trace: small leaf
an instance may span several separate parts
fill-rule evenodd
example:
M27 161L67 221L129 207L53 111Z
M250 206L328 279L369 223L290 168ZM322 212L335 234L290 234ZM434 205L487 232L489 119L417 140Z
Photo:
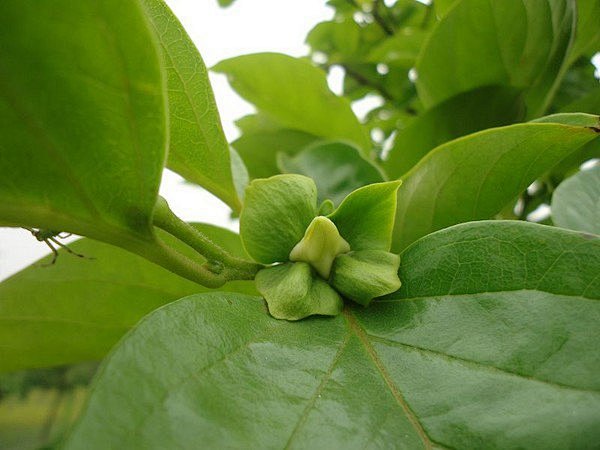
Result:
M272 117L283 126L325 138L346 140L356 144L366 155L371 149L371 144L366 133L353 112L347 99L334 95L328 88L325 73L312 65L309 61L275 53L260 53L232 58L221 62L212 69L216 72L226 74L233 88L244 98L255 105L258 109Z
M82 239L69 244L70 249L84 255L86 259L74 257L61 248L55 265L43 267L51 261L51 256L46 257L0 283L0 346L2 353L0 360L0 372L29 368L54 366L98 359L102 358L118 340L146 314L165 304L185 296L209 290L119 248L88 239ZM212 225L193 224L203 233L234 256L247 259L238 234ZM220 290L257 294L252 281L233 281L224 285ZM193 258L198 256L190 248L163 232L159 232L161 238L172 247Z
M459 93L488 85L503 85L526 90L527 115L531 118L538 117L546 110L567 55L570 43L575 32L575 3L569 0L542 0L531 2L519 0L493 0L482 3L478 0L462 0L450 9L434 29L423 47L416 66L418 77L416 84L419 95L426 107L431 107Z
M524 106L521 92L513 88L497 86L487 86L471 91L465 92L446 100L421 114L397 133L391 150L383 166L388 176L392 179L398 178L403 175L416 164L430 151L437 146L464 135L488 128L509 124L518 121L524 117Z
M256 286L267 302L270 314L275 318L295 321L314 315L327 315L336 316L342 311L343 303L341 298L324 280L313 274L309 264L301 262L282 264L263 269L256 275Z
M335 260L332 269L330 282L333 287L345 297L363 305L368 305L373 298L393 293L400 288L401 282L397 275L401 257L395 254L379 250L364 250L339 255Z
M308 263L316 270L319 275L325 279L329 278L332 264L337 255L350 251L350 246L340 235L335 225L327 217L319 216L314 218L307 229L303 238L292 250L289 256L289 261L302 261Z
M0 221L3 225L36 227L70 232L117 244L152 240L151 218L156 201L165 157L167 140L164 84L158 50L139 3L114 0L74 2L67 0L50 0L31 2L4 0L0 8L0 137Z
M159 41L167 74L167 89L169 104L169 113L170 141L167 166L185 178L202 186L220 198L237 212L241 206L236 191L230 165L229 147L224 134L206 68L199 52L181 24L163 0L142 0L149 20Z
M359 150L352 146L341 142L329 142L325 143L317 143L303 150L294 156L289 156L280 152L278 159L279 167L283 173L295 173L307 176L313 179L317 187L318 199L319 203L329 198L337 205L354 190L366 185L383 181L383 177L378 168L361 156Z
M358 189L347 196L336 210L328 216L336 226L342 236L350 245L352 250L382 250L387 252L390 248L396 207L397 191L401 183L400 181L389 182L372 184Z
M257 131L250 133L245 132L241 136L230 144L242 157L252 179L259 178L266 178L280 173L277 163L277 154L282 153L288 155L294 155L318 139L316 136L300 131L288 129L276 129L272 130Z
M104 364L84 413L65 449L142 448L146 449L197 448L199 442L207 448L271 448L354 449L377 448L429 449L434 448L475 449L593 449L600 438L600 361L597 354L600 347L600 240L562 229L517 221L465 223L424 237L404 252L399 274L404 283L400 291L367 307L346 308L338 317L309 319L292 323L268 317L261 298L225 293L202 294L178 301L149 315L122 341Z
M267 179L255 179L246 189L244 205L240 217L240 234L245 247L249 255L257 261L266 264L288 261L291 250L302 238L307 228L317 213L317 197L316 188L312 179L299 175L278 175Z
M600 165L591 169L582 171L562 182L554 192L552 199L552 217L554 224L561 227L600 235Z
M373 47L370 51L366 59L369 62L373 63L396 64L408 67L414 67L415 62L420 51L427 33L417 27L402 27L394 35L382 40L379 44Z
M394 251L399 251L420 237L439 229L463 222L490 218L512 201L534 181L585 144L597 138L599 134L585 126L564 125L556 121L588 123L590 119L585 115L576 114L572 116L550 116L553 123L527 123L486 130L460 138L442 145L433 150L402 178L404 182L398 193L398 204L394 234Z

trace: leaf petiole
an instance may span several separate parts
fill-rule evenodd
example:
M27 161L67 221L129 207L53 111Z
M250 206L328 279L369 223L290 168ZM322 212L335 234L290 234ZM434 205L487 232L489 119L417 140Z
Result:
M230 280L251 280L262 267L260 264L241 259L233 256L216 244L201 232L175 215L169 207L164 198L159 197L154 211L153 224L157 227L169 233L196 251L208 261L201 268L210 274L211 284L219 280L221 285ZM201 283L211 288L208 284Z

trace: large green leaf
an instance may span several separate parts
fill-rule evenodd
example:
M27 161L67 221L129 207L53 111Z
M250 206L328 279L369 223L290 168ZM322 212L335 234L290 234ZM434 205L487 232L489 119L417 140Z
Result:
M560 184L553 194L552 201L552 217L554 224L561 227L600 235L600 165L593 168L580 172Z
M585 144L596 138L599 134L587 126L591 120L598 120L594 116L574 114L552 116L544 119L552 123L525 123L487 130L460 138L437 147L424 158L403 177L404 182L398 192L398 206L395 225L393 250L401 250L420 237L439 229L462 222L490 218L515 198L535 180Z
M386 172L390 178L398 178L404 174L432 149L452 139L487 128L509 124L517 121L524 116L523 99L520 91L513 88L498 86L488 86L460 94L443 102L420 115L405 128L401 129L395 137L393 146L383 166Z
M163 78L156 46L138 1L125 2L110 0L74 2L66 0L42 0L34 2L5 0L0 3L0 222L14 226L32 226L73 232L111 242L137 238L150 239L152 212L156 201L167 141Z
M439 103L459 93L483 86L501 84L527 90L526 100L528 117L534 118L544 114L564 61L575 30L575 6L573 0L491 0L483 2L479 0L462 0L453 6L433 31L423 48L416 65L418 74L417 87L421 100L429 107Z
M371 146L369 138L353 112L347 99L335 95L329 90L326 79L326 74L306 60L275 53L261 53L241 56L225 60L216 65L212 70L226 74L233 88L244 98L272 117L283 126L326 138L350 141L367 153Z
M0 346L2 353L0 360L0 371L57 365L101 358L142 316L164 304L189 294L209 291L203 287L179 277L141 258L118 248L87 239L83 239L68 245L72 250L84 255L86 259L74 257L63 250L54 265L44 267L51 259L47 257L0 283ZM206 235L235 256L245 257L239 236L227 230L207 225L195 225ZM239 292L256 293L252 282L235 281L229 283L219 289ZM172 246L185 253L187 247L164 234L163 238Z
M366 185L383 181L382 173L374 164L362 157L358 149L342 142L322 142L313 145L292 156L283 153L278 156L280 170L285 173L296 173L310 177L316 182L319 203L329 198L336 205L354 190Z
M145 448L195 448L199 442L210 448L396 448L412 450L422 448L510 448L533 449L594 448L600 439L600 363L598 359L600 307L600 242L573 232L523 222L485 222L457 226L426 237L404 252L400 273L404 285L398 293L367 308L348 308L334 319L316 318L293 323L270 319L260 298L218 293L193 296L174 303L145 318L121 343L102 368L87 408L66 449Z
M170 137L168 159L168 166L173 170L189 180L199 184L220 198L235 210L239 210L241 206L235 190L230 163L229 147L224 134L206 68L199 52L181 25L163 0L142 0L149 18L162 49L162 54L167 72L167 88L169 104Z

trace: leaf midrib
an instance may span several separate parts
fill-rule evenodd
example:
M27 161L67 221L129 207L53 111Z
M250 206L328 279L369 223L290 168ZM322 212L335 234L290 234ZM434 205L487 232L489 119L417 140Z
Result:
M600 298L585 297L581 294L577 295L573 294L552 292L548 290L534 289L507 289L505 290L469 292L457 294L453 293L424 295L422 296L410 296L402 298L382 298L375 301L374 305L381 303L395 303L415 301L426 300L440 300L458 298L466 298L477 295L499 294L510 293L543 293L563 297L577 299L581 301L588 301L595 302L600 301ZM589 284L585 290L589 289ZM599 277L597 276L592 281Z
M433 449L432 440L427 434L416 416L404 399L401 392L394 383L374 348L370 343L368 335L356 319L348 307L346 307L343 312L349 329L352 331L359 340L381 376L395 400L404 412L408 420L411 424L416 432L422 440L424 448L429 450Z
M480 369L511 376L523 379L528 381L540 383L551 386L556 388L565 389L582 393L591 394L600 396L600 392L595 390L581 388L553 381L545 380L505 369L492 365L484 364L481 362L434 350L414 345L396 341L392 339L365 333L366 337L371 340L402 347L408 348L423 354L424 353L442 359L456 361L464 365L472 365L476 366Z

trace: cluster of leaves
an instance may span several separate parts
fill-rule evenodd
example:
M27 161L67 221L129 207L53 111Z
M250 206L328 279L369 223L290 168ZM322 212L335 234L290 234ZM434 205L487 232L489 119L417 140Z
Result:
M592 448L600 439L599 331L600 301L600 170L577 171L582 163L600 155L600 89L589 60L600 49L599 0L438 0L430 6L414 0L330 0L335 17L309 32L310 58L264 53L223 60L213 70L227 75L233 88L256 107L256 113L238 120L241 136L230 144L226 142L202 58L163 0L116 1L3 0L0 13L0 225L59 230L84 235L71 249L94 259L61 258L51 268L30 267L0 284L0 371L10 371L100 360L119 342L103 363L84 414L64 445L67 449L220 447L429 448ZM241 215L241 235L204 224L187 224L176 217L157 193L164 166L211 191ZM535 207L552 202L551 225L485 219L526 217ZM327 72L337 65L344 73L343 95L335 95L327 85ZM353 113L352 102L367 96L381 99L363 119ZM294 320L319 312L334 315L292 322L271 318L270 314Z

